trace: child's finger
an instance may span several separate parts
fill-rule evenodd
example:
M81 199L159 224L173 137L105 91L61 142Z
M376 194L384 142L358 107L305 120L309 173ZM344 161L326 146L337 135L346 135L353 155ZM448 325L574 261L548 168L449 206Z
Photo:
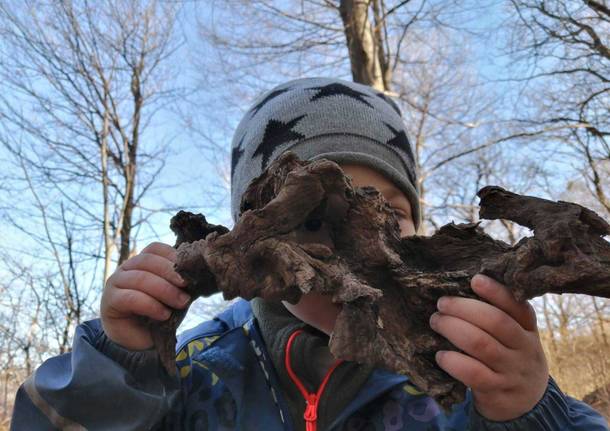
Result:
M139 270L122 270L114 275L112 283L116 288L140 291L171 307L179 309L183 308L191 300L190 296L180 289L168 282L164 279L152 273Z
M438 351L435 356L436 361L441 368L453 377L473 389L480 391L488 391L501 385L501 379L499 375L476 359L459 352L451 351Z
M510 348L518 348L522 346L518 335L523 334L523 329L512 317L502 310L488 303L478 300L470 298L454 297L441 297L437 303L437 307L440 312L445 315L450 315L466 321L483 330L504 345Z
M110 296L108 306L123 315L134 315L145 316L155 320L162 321L167 320L171 314L171 310L160 302L145 293L136 290L126 289L114 289L107 294Z
M488 301L508 314L515 320L525 329L529 331L535 331L537 327L536 322L536 318L534 310L528 302L521 303L516 300L507 287L489 277L482 274L476 274L471 281L471 287L480 297Z
M155 254L159 256L163 257L169 260L175 264L177 254L176 249L170 245L159 242L153 242L146 246L140 253L146 253Z
M182 287L186 286L186 283L174 269L174 263L170 260L156 254L142 252L124 262L120 267L124 270L141 270L155 274L164 279L175 286Z
M507 358L511 357L509 349L504 346L486 332L466 321L449 315L444 315L440 313L434 313L431 317L430 322L432 329L446 338L457 347L469 355L477 359L494 371L499 372Z

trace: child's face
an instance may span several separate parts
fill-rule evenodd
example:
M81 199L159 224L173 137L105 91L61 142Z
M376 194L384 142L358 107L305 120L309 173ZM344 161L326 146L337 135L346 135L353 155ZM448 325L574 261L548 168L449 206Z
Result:
M362 165L350 164L340 164L346 174L352 178L352 182L355 187L372 186L381 192L385 198L396 211L400 228L401 236L410 236L416 233L411 213L411 206L406 196L388 179L380 173L371 168ZM324 295L314 292L302 296L298 303L293 305L286 301L282 301L286 308L294 315L301 320L329 335L332 331L337 317L340 311L340 306L333 304L329 295Z

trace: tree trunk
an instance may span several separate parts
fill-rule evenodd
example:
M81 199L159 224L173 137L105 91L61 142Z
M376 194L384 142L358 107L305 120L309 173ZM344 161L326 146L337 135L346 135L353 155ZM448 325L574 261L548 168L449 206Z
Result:
M134 204L134 193L136 168L135 161L135 153L134 156L134 163L129 163L125 169L125 189L126 193L124 201L122 220L120 231L120 248L118 265L120 265L130 257L131 249L131 234L133 214Z
M125 186L125 192L122 222L120 233L120 242L119 265L129 258L131 254L131 234L133 214L135 203L134 197L137 169L137 157L140 132L139 126L140 126L141 113L144 99L142 95L140 77L144 67L143 57L142 56L139 63L133 66L132 70L131 91L133 102L132 128L131 141L125 143L126 152L128 160L124 170Z
M383 47L383 36L381 35L380 22L374 28L369 20L368 11L372 0L341 0L339 8L343 23L350 60L353 79L356 82L368 85L383 92L390 91L391 71L388 67ZM383 19L379 15L379 0L374 0L374 8L379 22Z
M110 223L110 203L109 198L108 143L109 128L110 124L107 95L105 93L104 100L104 111L102 131L100 139L101 178L103 203L103 228L104 250L103 284L109 278L112 259L112 252L114 245L112 230Z

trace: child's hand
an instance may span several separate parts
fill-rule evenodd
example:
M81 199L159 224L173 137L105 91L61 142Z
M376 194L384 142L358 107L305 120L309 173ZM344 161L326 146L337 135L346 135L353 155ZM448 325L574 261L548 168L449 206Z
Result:
M548 382L548 368L538 332L535 312L530 304L517 302L505 286L488 277L478 274L471 281L472 289L489 303L478 300L458 297L442 297L438 303L439 312L433 314L430 320L431 327L467 354L450 351L438 352L436 358L438 365L449 374L472 389L476 410L487 419L498 421L507 421L518 417L530 411L544 395Z
M168 319L171 313L171 308L180 309L184 308L190 301L190 296L181 289L185 287L185 283L174 270L173 265L176 259L176 250L170 246L162 243L152 243L143 249L141 253L125 261L107 280L101 300L101 317L104 330L107 336L116 343L130 350L143 350L152 347L153 343L148 326L141 316L145 316L155 320L162 321Z

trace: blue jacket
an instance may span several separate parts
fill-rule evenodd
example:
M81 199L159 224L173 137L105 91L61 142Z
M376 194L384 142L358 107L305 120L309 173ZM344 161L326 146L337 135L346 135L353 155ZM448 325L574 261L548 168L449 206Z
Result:
M165 373L154 351L130 352L111 342L104 334L99 319L84 323L77 328L72 352L52 358L43 363L18 391L11 426L11 430L236 430L293 431L287 406L282 396L277 377L267 353L248 301L241 300L212 320L204 323L180 335L177 351L177 376L173 379ZM526 415L508 422L491 422L477 414L469 392L465 401L446 413L429 397L417 390L406 377L378 369L373 371L357 395L337 416L329 431L431 431L435 430L454 431L525 431L532 430L601 431L609 429L606 421L594 410L587 405L563 394L552 379L542 400Z

